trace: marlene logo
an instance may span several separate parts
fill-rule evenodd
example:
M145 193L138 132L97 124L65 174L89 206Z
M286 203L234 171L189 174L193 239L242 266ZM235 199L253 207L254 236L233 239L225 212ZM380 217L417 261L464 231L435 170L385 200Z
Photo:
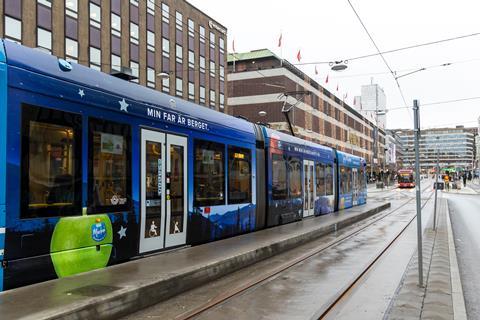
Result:
M99 242L105 239L107 233L106 228L106 226L104 222L100 222L92 225L92 239L97 242Z

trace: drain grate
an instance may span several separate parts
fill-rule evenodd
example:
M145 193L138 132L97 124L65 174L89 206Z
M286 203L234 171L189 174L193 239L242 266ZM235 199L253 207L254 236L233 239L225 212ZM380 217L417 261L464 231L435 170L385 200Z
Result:
M82 287L77 288L67 292L67 296L72 294L90 297L94 297L103 295L117 290L122 289L119 287L103 285L97 285L93 284L95 285L90 285Z

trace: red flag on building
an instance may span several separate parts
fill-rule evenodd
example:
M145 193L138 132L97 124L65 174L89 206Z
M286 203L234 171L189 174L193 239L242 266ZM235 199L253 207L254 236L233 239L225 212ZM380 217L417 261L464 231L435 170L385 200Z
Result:
M339 89L339 85L337 84L336 90L338 93Z
M282 34L281 32L278 40L278 47L281 47L282 45Z
M235 52L235 41L233 38L232 43L232 50L234 54Z
M316 64L315 67L315 75L318 75L318 72Z
M298 62L301 62L301 57L302 59L301 54L301 50L299 49L297 54L297 58Z
M327 76L325 80L325 84L328 84L329 80L329 76L327 73Z
M353 102L354 107L356 103L356 97L354 97Z
M346 100L348 95L348 93L345 93L344 98L344 100Z

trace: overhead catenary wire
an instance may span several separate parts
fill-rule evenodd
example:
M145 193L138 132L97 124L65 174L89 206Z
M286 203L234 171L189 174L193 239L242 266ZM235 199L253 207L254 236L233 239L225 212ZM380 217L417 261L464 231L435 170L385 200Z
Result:
M378 53L382 59L384 63L390 72L396 83L400 94L405 106L407 106L407 104L403 91L397 78L391 67L389 65L375 41L366 27L364 23L355 9L352 4L350 0L347 0L351 8L355 14L366 33L375 47ZM407 109L407 112L410 118L412 118L411 114L410 114Z

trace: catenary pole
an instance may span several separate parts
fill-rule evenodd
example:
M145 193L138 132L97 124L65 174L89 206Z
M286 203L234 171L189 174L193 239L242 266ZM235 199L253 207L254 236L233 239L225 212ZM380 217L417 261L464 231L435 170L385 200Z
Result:
M423 265L422 242L422 233L421 210L421 196L420 192L421 188L420 183L420 173L419 150L420 127L419 110L419 105L418 100L413 100L414 126L414 132L415 154L415 174L416 196L416 202L417 224L417 234L418 256L418 262L419 284L420 287L423 287Z
M439 154L438 143L439 137L436 137L437 141L437 151L436 172L435 191L434 213L433 228L433 230L436 230L436 225L437 207L437 193L438 187L439 169Z

